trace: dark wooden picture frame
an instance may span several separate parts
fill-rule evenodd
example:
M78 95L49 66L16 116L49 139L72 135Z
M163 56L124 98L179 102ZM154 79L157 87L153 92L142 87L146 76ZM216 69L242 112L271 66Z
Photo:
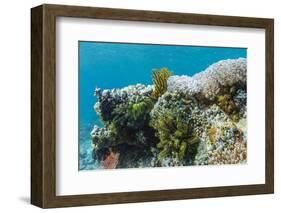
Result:
M91 205L122 203L156 201L229 196L260 194L274 193L274 19L206 15L163 12L117 9L55 5L42 5L31 9L31 115L31 204L44 208ZM131 192L78 195L60 196L56 196L56 39L56 17L65 17L88 18L118 20L186 24L258 28L265 29L266 39L266 59L266 118L265 122L266 126L265 149L266 162L265 167L265 184L200 188Z

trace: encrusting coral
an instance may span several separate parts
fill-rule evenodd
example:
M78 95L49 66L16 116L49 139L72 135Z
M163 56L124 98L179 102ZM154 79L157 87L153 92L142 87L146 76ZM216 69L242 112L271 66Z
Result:
M95 94L98 100L94 108L103 123L103 127L94 126L92 133L93 158L100 164L100 168L121 168L144 167L200 165L245 163L247 159L247 135L246 120L247 116L246 59L240 58L220 61L210 66L205 70L191 77L174 75L166 68L153 71L152 78L154 84L145 86L141 84L132 85L120 89L102 90L97 87Z

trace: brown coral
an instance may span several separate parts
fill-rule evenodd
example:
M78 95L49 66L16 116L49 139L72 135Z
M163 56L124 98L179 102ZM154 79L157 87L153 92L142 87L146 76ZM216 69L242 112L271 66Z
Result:
M217 131L215 127L210 127L212 128L208 129L208 135L210 139L211 142L214 143L216 142L216 135Z
M234 144L229 146L229 147L222 150L215 150L212 152L208 161L208 164L214 164L212 165L223 164L235 164L242 163L246 162L247 156L247 147L246 143L241 142L237 142Z

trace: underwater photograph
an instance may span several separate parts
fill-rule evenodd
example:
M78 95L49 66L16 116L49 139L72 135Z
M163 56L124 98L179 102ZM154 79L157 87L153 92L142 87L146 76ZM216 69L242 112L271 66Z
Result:
M88 170L141 168L216 165L245 164L247 160L247 48L227 47L191 46L183 45L120 43L88 41L78 41L79 63L78 71L79 79L79 116L79 145L79 171Z

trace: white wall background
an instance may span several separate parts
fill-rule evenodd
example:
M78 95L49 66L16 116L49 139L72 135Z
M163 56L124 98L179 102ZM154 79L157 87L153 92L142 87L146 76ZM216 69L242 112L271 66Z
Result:
M107 206L85 207L67 208L68 212L120 212L124 213L137 211L142 212L173 212L177 211L194 212L249 212L258 211L277 212L280 206L281 190L280 180L281 176L280 164L281 160L281 147L279 143L281 136L281 115L280 111L281 97L281 76L279 71L281 67L279 59L281 55L280 43L281 17L279 1L275 0L252 1L240 0L231 1L227 0L157 0L94 0L90 1L66 0L55 1L51 0L46 2L35 0L18 1L14 0L2 0L0 8L0 23L1 29L0 38L0 88L1 99L0 110L0 139L1 143L0 150L0 212L10 212L17 210L24 212L38 212L43 210L29 205L30 173L30 8L43 3L50 3L108 7L137 9L156 10L180 12L201 13L275 18L275 132L275 195L246 196L238 197L203 199L147 203L114 205ZM65 212L65 208L48 210L50 212Z

